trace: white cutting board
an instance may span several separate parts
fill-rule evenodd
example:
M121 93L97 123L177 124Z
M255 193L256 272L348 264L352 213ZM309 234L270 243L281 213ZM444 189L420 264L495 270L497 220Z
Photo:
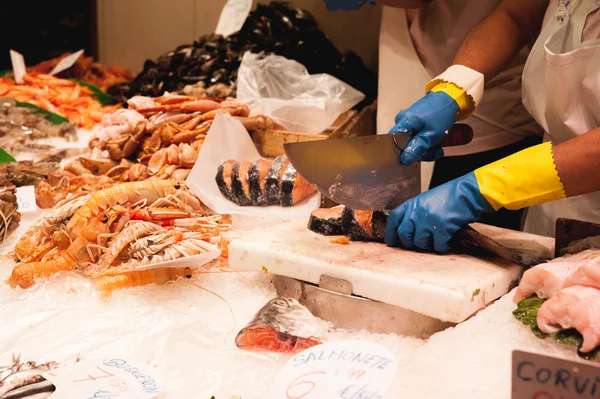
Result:
M348 245L332 244L329 237L319 235L308 230L306 220L299 220L264 229L256 229L231 242L229 246L229 263L232 268L243 271L267 269L269 273L281 275L312 283L318 284L322 274L351 281L353 288L353 294L411 310L444 321L460 323L492 301L507 293L511 284L521 276L522 268L500 258L480 259L465 255L440 255L407 251L377 243L352 242ZM489 237L500 241L518 241L529 247L534 245L550 255L553 251L554 239L482 225L474 224L475 228Z

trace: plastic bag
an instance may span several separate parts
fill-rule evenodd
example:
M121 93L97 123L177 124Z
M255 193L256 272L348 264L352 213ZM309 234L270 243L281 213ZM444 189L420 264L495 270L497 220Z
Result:
M339 116L350 109L364 99L364 94L356 90L333 76L325 74L309 75L307 69L301 64L283 57L274 55L263 56L246 52L238 71L237 90L237 99L246 103L252 108L261 107L266 115L287 129L295 132L317 134L322 132L332 125Z

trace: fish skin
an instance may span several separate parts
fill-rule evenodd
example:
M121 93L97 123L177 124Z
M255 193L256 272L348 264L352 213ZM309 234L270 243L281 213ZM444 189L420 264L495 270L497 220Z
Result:
M236 337L236 345L241 349L255 351L268 351L282 353L294 353L322 343L323 339L319 337L324 334L319 325L319 320L312 315L307 309L293 298L275 297L260 309L249 324L240 331Z
M343 235L342 226L342 219L343 207L336 207L334 208L321 208L312 212L308 223L308 229L318 234L328 236Z
M0 383L0 397L10 391L23 386L44 380L40 373L54 369L59 366L57 362L51 361L25 370L21 370L11 374L5 378ZM29 363L36 363L34 362L26 362Z
M583 343L579 351L586 353L596 348L600 343L600 290L591 287L577 286L575 285L561 290L545 302L539 309L536 320L538 326L542 332L549 334L555 333L562 329L567 329L574 328L583 336Z
M48 380L44 380L40 382L27 385L14 389L10 391L0 398L1 399L41 399L46 398L52 394L57 388Z

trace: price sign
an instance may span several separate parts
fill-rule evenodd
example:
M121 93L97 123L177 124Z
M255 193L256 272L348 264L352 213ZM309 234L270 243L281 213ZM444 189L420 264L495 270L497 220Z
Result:
M286 363L275 379L266 396L267 399L316 399L329 398L352 399L360 398L367 399L383 399L396 374L397 366L397 361L394 355L386 348L380 345L368 342L349 340L324 344L313 347L296 355Z
M60 60L50 73L50 75L55 75L59 73L72 67L80 56L84 53L83 49L80 50Z
M120 358L115 358L107 361L99 360L89 360L80 362L44 373L43 376L56 386L56 390L52 395L52 399L92 399L96 398L143 399L157 398L160 387L154 375L155 371L148 366Z
M597 396L600 379L600 367L590 363L576 362L564 359L519 351L513 351L512 368L512 399L565 399L592 398Z
M24 82L23 78L26 74L26 67L23 55L18 52L11 49L10 51L10 55L13 71L15 82L18 84L23 84Z
M249 14L252 7L252 0L228 0L223 9L220 16L215 33L226 37L239 31L242 27Z
M17 188L16 191L18 210L20 213L37 212L37 207L36 203L35 190L34 186L23 186Z

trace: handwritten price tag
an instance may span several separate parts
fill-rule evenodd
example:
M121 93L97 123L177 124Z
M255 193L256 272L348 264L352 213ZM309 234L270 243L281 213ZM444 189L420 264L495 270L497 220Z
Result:
M23 186L16 189L16 193L18 208L19 213L37 212L37 208L35 194L35 190L34 186Z
M220 16L215 33L226 37L239 31L242 27L249 14L252 7L252 0L228 0L223 9Z
M15 82L18 84L23 84L24 82L23 78L26 74L26 67L23 55L18 52L11 49L10 51L10 55L13 71Z
M80 362L44 373L44 377L56 386L56 390L52 395L52 399L92 399L96 398L141 399L148 399L157 397L159 393L159 384L154 376L155 372L151 367L141 364L136 364L128 360L115 358L107 361L99 360L89 360Z
M80 50L64 58L60 61L57 64L50 73L50 75L55 75L59 73L72 67L80 56L84 53L83 49Z
M383 399L396 374L397 364L395 356L386 348L380 345L368 342L349 340L318 345L300 353L290 359L278 374L265 399L316 399L329 398L352 399Z

